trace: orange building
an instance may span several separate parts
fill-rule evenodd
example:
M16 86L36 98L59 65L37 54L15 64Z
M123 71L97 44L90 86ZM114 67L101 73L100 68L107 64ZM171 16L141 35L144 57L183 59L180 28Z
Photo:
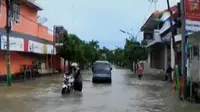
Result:
M15 0L18 1L14 3L14 11L13 18L12 31L10 35L10 39L11 61L11 74L15 74L20 72L20 66L23 65L31 65L33 61L39 61L44 64L42 64L43 68L48 69L54 67L51 63L52 55L56 53L54 52L53 54L53 47L54 49L53 42L53 32L48 30L48 28L38 23L37 24L38 15L38 11L39 11L43 10L38 5L30 0ZM5 29L6 21L6 9L5 0L0 0L0 53L0 76L5 76L6 74L6 65L5 52L4 52L6 48L6 33ZM60 60L59 57L53 56L59 60ZM58 61L56 61L56 63L61 63Z

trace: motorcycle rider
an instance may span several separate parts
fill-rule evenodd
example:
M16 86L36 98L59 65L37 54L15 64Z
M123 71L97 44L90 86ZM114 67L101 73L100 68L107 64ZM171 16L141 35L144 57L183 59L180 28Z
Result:
M82 79L81 75L80 70L77 63L73 63L71 64L72 70L73 75L74 73L74 80L75 78L74 85L74 90L77 91L81 92L82 90Z

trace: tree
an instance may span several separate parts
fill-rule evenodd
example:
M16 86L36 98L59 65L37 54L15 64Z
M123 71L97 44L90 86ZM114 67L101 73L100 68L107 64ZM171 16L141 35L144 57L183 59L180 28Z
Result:
M94 46L89 43L91 42L85 42L84 49L84 57L85 57L87 62L90 63L92 63L94 61L96 57L96 53L97 51Z
M59 47L57 47L57 52L60 56L64 58L64 60L68 60L69 64L72 62L78 62L82 68L86 65L90 63L92 63L97 60L100 59L99 47L98 43L100 42L94 40L87 42L80 39L77 35L73 34L67 34L67 32L65 32L64 35L60 35L64 38L63 42L63 46Z
M81 40L77 35L73 34L68 34L66 30L65 30L63 35L59 35L62 36L63 36L63 46L59 47L56 48L58 54L66 60L68 60L69 64L72 62L78 62L82 68L86 65L90 63L92 63L91 64L97 60L101 59L102 60L107 60L120 66L127 65L132 69L133 61L136 65L137 62L141 60L145 60L147 57L147 50L145 47L145 42L141 42L141 43L130 39L126 39L126 43L123 50L121 47L114 50L110 50L104 46L102 49L100 49L99 44L99 42L95 40L92 40L88 42Z
M69 40L67 44L68 44L66 48L69 54L68 57L69 55L68 59L71 63L71 61L76 62L78 62L82 68L84 65L86 60L84 56L84 50L83 50L85 45L84 41L82 41L79 37L74 34L69 34L68 39Z
M115 63L119 66L124 66L125 62L124 64L125 60L124 53L124 49L118 48L114 50L114 63Z
M146 60L148 55L148 53L146 49L142 44L137 41L133 41L133 40L126 39L126 43L124 47L124 54L127 62L130 68L133 69L133 62L136 66L138 62L142 60Z

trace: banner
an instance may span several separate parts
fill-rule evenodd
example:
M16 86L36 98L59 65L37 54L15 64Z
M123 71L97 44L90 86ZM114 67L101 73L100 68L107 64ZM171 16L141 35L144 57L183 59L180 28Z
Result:
M186 27L185 25L187 31L190 32L199 32L200 30L200 0L185 0L185 10L186 22L185 20L186 25L185 23Z
M10 43L9 42L10 47L10 51L24 51L24 39L20 38L13 37L9 37ZM2 50L6 50L7 46L7 37L3 35L1 37L1 48Z
M43 54L44 50L43 49L43 44L35 41L29 40L28 43L28 52L38 53Z

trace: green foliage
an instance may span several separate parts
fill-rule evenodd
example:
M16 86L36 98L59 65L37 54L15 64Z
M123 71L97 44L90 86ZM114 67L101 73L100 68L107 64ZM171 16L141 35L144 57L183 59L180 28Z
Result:
M124 54L126 59L132 61L137 62L142 60L146 60L148 54L146 48L141 44L139 42L126 39L126 43L124 49Z
M84 41L80 39L77 35L73 34L66 34L62 35L64 36L63 46L61 47L57 47L57 53L66 60L70 61L71 62L78 62L83 66L89 63L91 63L99 59L100 59L99 47L98 43L100 42L94 40L87 42Z
M67 32L65 32L63 36L64 36L63 46L61 47L57 47L57 53L66 60L67 60L70 62L79 62L81 66L87 65L87 64L95 62L97 60L107 60L111 62L121 66L126 64L131 64L131 62L137 62L141 60L145 60L147 57L147 49L143 46L145 46L145 43L140 43L136 41L134 41L130 39L126 39L126 43L124 47L124 49L120 48L117 48L113 50L109 50L108 48L104 47L101 49L100 50L99 43L99 42L95 40L92 40L88 42L81 40L77 35L73 34L67 34Z
M146 50L145 45L147 43L141 42L143 43L139 43L139 42L127 39L126 38L126 43L124 47L124 52L125 58L130 68L132 69L133 61L135 64L139 61L144 60L146 60L148 56L147 48Z

